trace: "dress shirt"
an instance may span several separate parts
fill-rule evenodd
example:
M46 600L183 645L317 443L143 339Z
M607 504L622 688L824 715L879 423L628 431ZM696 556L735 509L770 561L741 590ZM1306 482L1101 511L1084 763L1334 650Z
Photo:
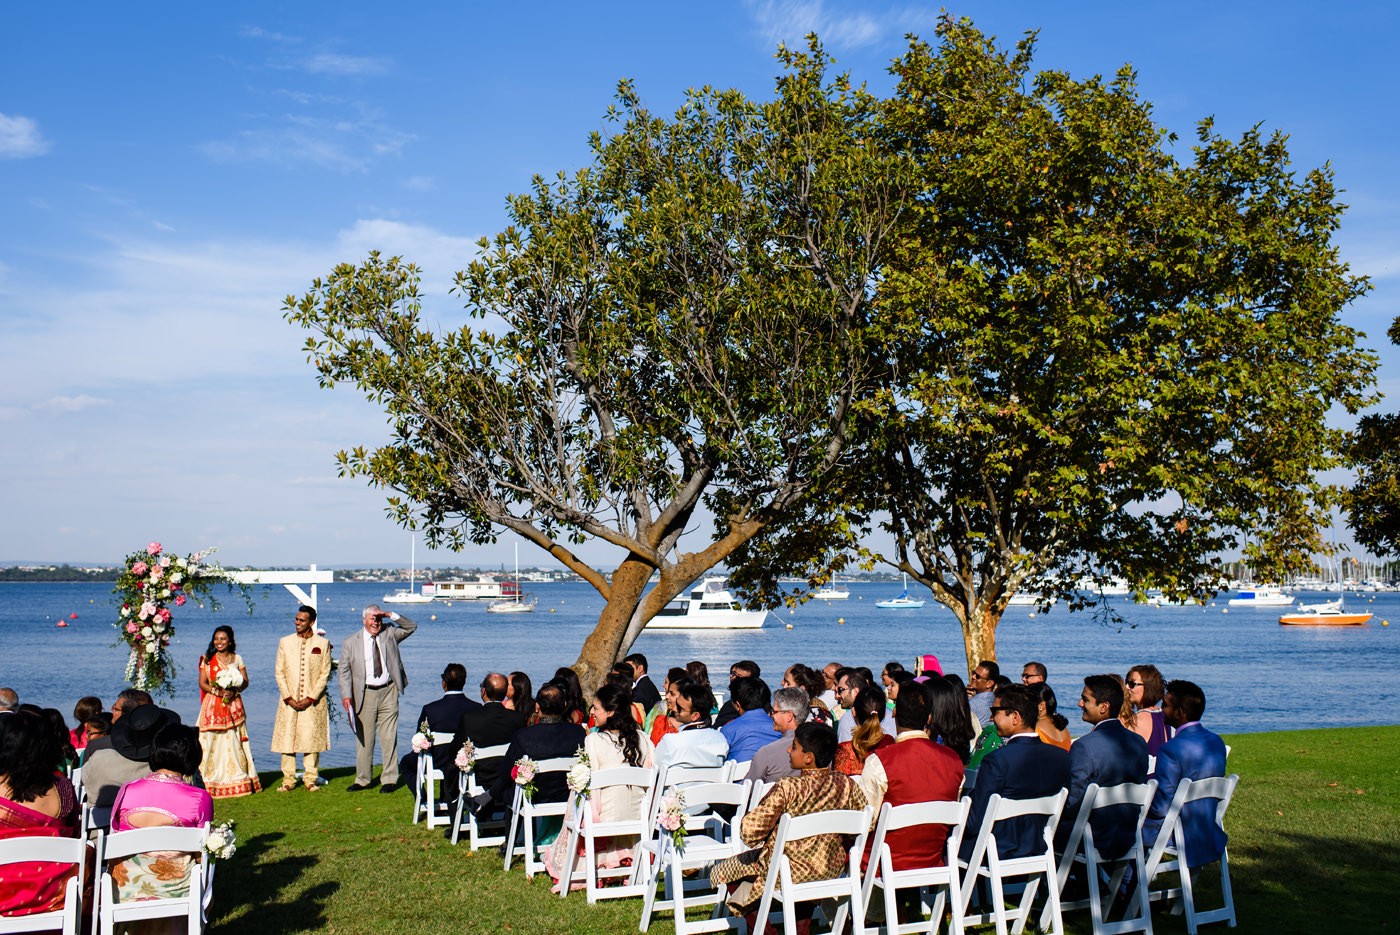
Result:
M376 649L376 637L370 634L368 630L362 630L364 643L365 661L365 683L367 687L381 688L392 682L386 655L381 648L379 652L381 663L381 674L377 679L373 673L373 662Z

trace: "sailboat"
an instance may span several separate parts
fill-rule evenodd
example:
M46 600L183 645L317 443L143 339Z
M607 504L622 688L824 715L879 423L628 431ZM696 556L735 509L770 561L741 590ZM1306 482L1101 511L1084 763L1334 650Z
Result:
M512 596L494 601L488 604L486 609L488 613L518 613L531 612L535 609L537 600L533 594L521 596L518 560L518 542L515 546L515 584Z
M1297 612L1283 615L1279 619L1280 625L1291 626L1363 626L1374 616L1370 613L1347 613L1345 609L1342 576L1338 568L1337 580L1338 586L1338 600L1311 605L1299 605Z
M434 600L433 595L413 591L416 574L416 537L411 544L411 566L409 587L405 589L399 589L383 597L382 602L392 604L419 604L430 603ZM425 589L431 585L425 585Z
M846 588L842 588L834 573L831 580L813 593L812 598L818 600L848 600L851 592Z
M907 575L902 573L903 590L900 596L894 599L876 602L875 607L885 609L918 609L923 607L925 602L921 600L912 599L908 596L907 585Z

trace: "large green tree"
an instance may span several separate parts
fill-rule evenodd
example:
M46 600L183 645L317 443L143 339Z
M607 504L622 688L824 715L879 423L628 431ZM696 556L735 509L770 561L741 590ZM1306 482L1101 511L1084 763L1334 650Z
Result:
M1356 464L1357 478L1346 498L1348 521L1358 542L1380 555L1400 553L1400 413L1369 414L1360 420L1352 443L1351 454ZM1396 317L1387 332L1391 344L1400 345L1400 317Z
M925 584L961 624L969 667L995 656L995 628L1014 591L1025 587L1083 605L1080 575L1120 575L1140 587L1201 595L1219 579L1219 553L1243 546L1258 573L1269 577L1309 563L1320 521L1338 494L1317 475L1339 463L1345 437L1324 421L1334 404L1353 411L1365 403L1375 361L1337 314L1369 287L1341 264L1331 238L1342 212L1328 168L1293 174L1284 137L1251 129L1236 140L1222 139L1204 119L1191 152L1177 159L1176 138L1156 125L1128 67L1109 80L1031 71L1034 34L1006 50L966 21L944 20L936 47L915 40L892 68L899 84L883 112L883 142L918 166L918 193L890 244L871 347L893 378L869 409L859 458L848 465L847 503L890 534L894 548L869 553ZM817 576L825 559L776 529L743 549L744 581L773 597L784 570Z
M387 410L394 430L389 443L339 454L342 472L394 490L390 511L403 524L424 526L432 544L486 543L507 530L534 542L593 585L607 602L575 665L586 685L595 685L666 603L756 533L792 518L839 516L803 505L830 496L830 483L851 439L855 406L883 376L858 339L874 289L883 241L902 205L907 163L876 140L877 100L827 71L828 62L814 42L810 54L781 53L786 67L771 101L755 102L734 91L694 90L670 120L651 114L626 82L610 115L612 133L592 138L593 164L507 199L512 226L481 246L481 254L457 278L457 290L482 327L435 333L422 322L417 270L396 258L341 265L299 299L288 297L286 316L312 332L306 347L324 385L351 383ZM580 559L571 547L589 539L615 547L617 559L608 575ZM703 509L714 516L714 534L680 542Z

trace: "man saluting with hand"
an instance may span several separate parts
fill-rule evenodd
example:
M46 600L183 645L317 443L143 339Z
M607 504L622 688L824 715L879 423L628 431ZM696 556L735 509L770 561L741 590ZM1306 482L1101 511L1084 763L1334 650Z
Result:
M396 613L387 613L374 603L363 609L363 629L344 640L338 676L341 699L356 735L356 777L348 791L361 791L371 785L375 732L382 757L381 793L394 792L398 784L397 731L399 697L408 683L398 645L416 630L416 622Z

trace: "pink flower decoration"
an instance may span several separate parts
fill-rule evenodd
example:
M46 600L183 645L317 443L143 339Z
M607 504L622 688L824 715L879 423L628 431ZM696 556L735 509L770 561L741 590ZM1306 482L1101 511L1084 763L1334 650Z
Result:
M138 576L144 575L148 570L148 565L143 561L139 560L133 564L131 569L132 573Z
M154 616L156 613L156 606L151 602L146 600L142 605L138 614L139 618L143 619Z
M162 556L159 561L159 566L163 569L167 568L171 565L171 560L168 555L166 556Z
M680 827L680 815L672 813L664 813L660 818L659 822L662 829L669 831L673 831Z
M149 555L154 556L158 555L162 552L162 547L161 543L152 541L154 542L149 543L147 550Z
M178 594L175 598L174 602L176 606L181 606L185 604L187 599L183 594Z
M130 621L125 625L126 632L134 634L134 633L138 632L139 627L135 621Z
M158 615L163 622L167 623L171 620L172 614L167 608L162 608L158 611Z

